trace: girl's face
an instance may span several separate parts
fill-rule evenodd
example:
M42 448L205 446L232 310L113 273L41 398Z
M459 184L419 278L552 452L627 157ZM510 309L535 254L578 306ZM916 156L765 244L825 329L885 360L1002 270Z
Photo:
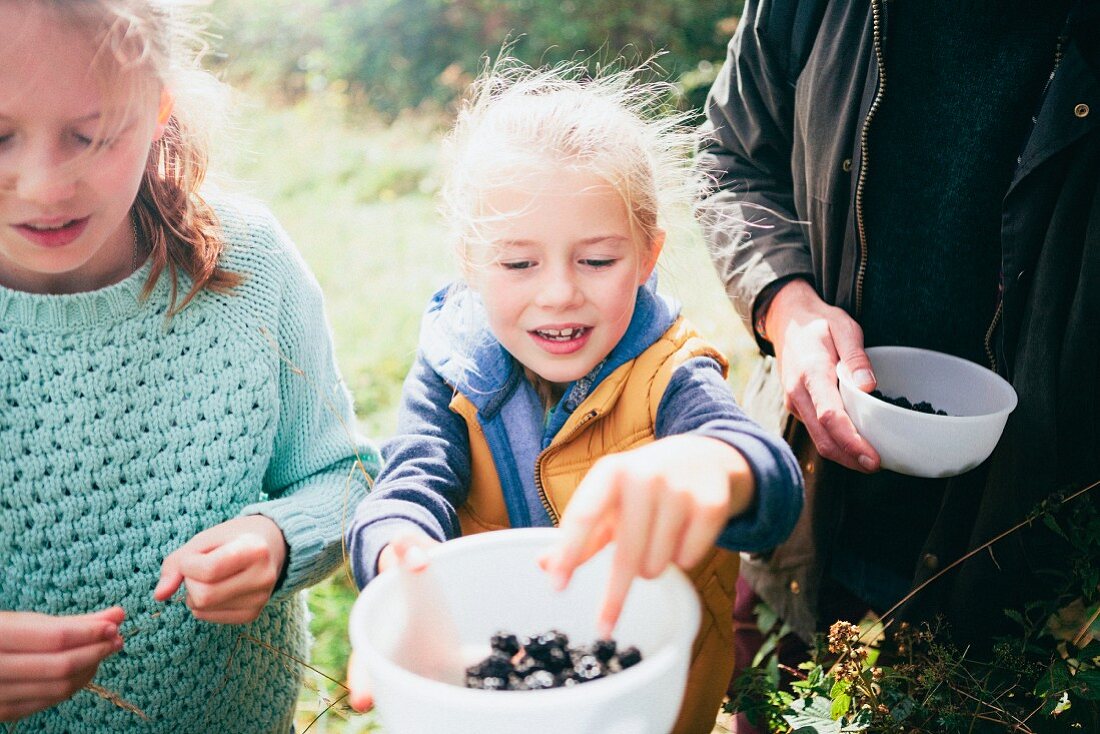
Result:
M151 80L138 85L122 71L117 79L138 94L108 140L94 140L102 119L118 113L113 104L125 104L125 100L105 100L92 65L96 50L93 40L75 26L62 21L42 3L0 1L0 285L31 292L64 293L91 290L116 282L132 272L136 248L128 214L137 194L151 146L164 130L159 118L160 99Z
M633 314L637 290L653 270L662 242L640 243L631 229L626 206L616 190L595 174L557 166L506 186L490 189L482 199L489 222L479 230L486 243L470 274L471 285L480 293L488 314L490 328L502 345L524 366L559 390L590 372L621 341Z

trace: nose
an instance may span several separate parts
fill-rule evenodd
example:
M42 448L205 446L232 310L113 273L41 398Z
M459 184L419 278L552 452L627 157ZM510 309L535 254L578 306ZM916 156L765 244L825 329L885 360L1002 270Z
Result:
M75 196L78 163L60 151L47 145L40 145L27 148L22 156L15 161L14 180L14 192L19 198L31 203L47 206L63 202Z
M547 267L543 276L540 280L536 297L536 305L543 308L558 310L578 306L584 299L583 292L572 269L567 265L560 265L555 267Z

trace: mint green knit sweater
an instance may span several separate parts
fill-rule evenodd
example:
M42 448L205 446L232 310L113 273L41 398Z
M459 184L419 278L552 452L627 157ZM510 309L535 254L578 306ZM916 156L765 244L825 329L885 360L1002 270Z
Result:
M296 664L240 636L244 633L301 659L308 655L305 609L298 591L326 577L341 561L341 524L365 492L365 481L353 468L357 449L371 475L377 474L378 454L370 444L352 439L341 423L354 426L351 402L336 370L318 286L280 227L259 206L218 207L228 245L222 265L247 277L229 296L204 291L172 321L165 321L170 279L164 276L147 302L138 299L149 272L148 263L125 281L94 292L59 296L29 294L0 288L0 609L55 614L83 613L118 604L126 608L125 649L102 663L95 681L147 714L148 722L88 691L19 723L18 732L92 734L111 732L289 732L299 681ZM250 625L232 626L195 621L179 595L166 605L151 598L163 558L200 531L235 516L266 515L281 528L289 546L287 573L260 618Z

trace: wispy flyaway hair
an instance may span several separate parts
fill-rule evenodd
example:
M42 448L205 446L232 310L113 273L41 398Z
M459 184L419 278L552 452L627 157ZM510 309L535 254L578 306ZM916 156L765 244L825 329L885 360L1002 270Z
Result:
M643 80L656 74L652 61L633 68L613 68L591 73L579 62L535 69L509 57L488 64L461 105L455 126L446 141L447 164L440 208L461 261L470 264L470 248L479 243L479 223L493 215L482 209L483 192L546 170L548 175L561 166L591 172L607 182L622 196L639 243L648 245L663 227L665 214L675 208L688 211L699 186L690 166L695 132L685 124L685 114L672 111L669 102L673 89L670 84Z

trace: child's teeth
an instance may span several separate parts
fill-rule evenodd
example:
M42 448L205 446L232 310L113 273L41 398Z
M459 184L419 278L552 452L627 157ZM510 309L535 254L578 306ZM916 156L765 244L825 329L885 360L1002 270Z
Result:
M542 337L559 340L568 340L576 337L583 331L583 327L578 328L550 329L538 330Z
M47 231L58 230L63 228L71 224L71 221L67 221L53 226L43 225L28 225L33 229L40 231Z

